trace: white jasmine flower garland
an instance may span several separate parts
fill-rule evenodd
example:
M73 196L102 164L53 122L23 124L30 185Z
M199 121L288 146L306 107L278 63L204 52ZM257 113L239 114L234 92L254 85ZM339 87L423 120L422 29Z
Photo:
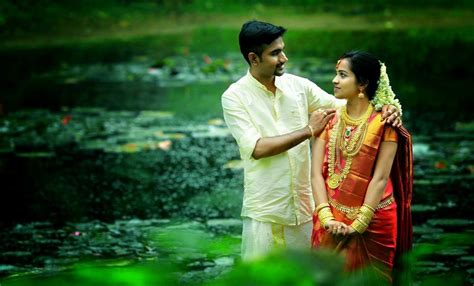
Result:
M386 67L384 63L380 62L381 66L380 71L380 77L378 87L376 91L375 96L372 101L371 101L376 110L381 110L383 105L392 105L396 107L399 111L401 117L402 113L402 108L399 100L395 98L395 94L392 89L390 85L389 79L386 71Z

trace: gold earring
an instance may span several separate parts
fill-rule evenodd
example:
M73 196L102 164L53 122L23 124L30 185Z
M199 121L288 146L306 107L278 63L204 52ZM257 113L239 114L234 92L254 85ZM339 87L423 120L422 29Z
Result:
M364 94L361 92L359 92L358 97L359 98L361 99L364 98Z

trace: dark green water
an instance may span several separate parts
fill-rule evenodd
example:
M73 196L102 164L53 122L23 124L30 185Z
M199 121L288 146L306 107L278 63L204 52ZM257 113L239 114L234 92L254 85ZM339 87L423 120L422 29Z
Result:
M6 285L40 285L59 285L68 279L83 283L106 283L95 273L84 273L96 266L80 265L80 261L97 261L99 272L105 264L127 273L131 284L142 276L134 271L134 263L149 259L184 275L190 281L215 277L231 268L238 256L240 226L234 223L224 231L209 226L215 218L237 219L241 201L242 171L231 167L239 158L236 146L223 124L219 98L227 86L245 73L245 65L238 54L215 53L210 64L205 61L206 53L165 58L159 61L149 56L129 57L122 61L101 59L64 64L64 50L52 66L38 66L34 70L10 69L13 76L3 76L4 90L0 96L1 111L0 124L0 177L4 184L0 223L2 227L0 269ZM472 97L468 92L470 68L462 68L466 53L464 49L469 40L457 42L457 36L444 35L417 52L419 57L401 52L395 58L393 46L387 50L389 72L392 84L404 107L404 122L414 135L415 151L415 192L413 200L414 233L415 243L411 261L417 285L441 285L443 277L454 279L453 285L470 285L473 281L473 223L471 214L473 178L473 129ZM302 46L290 60L288 71L310 78L326 90L330 90L335 55L318 58L302 57L300 53L321 54L324 48L298 39L299 34L289 38ZM196 240L213 239L223 234L226 248L218 245L212 255L195 243L185 249L171 250L159 244L149 233L162 233L162 229L175 227L197 230ZM401 33L407 48L413 50L417 40L435 39L436 32L424 33ZM382 33L368 46L374 46L388 40L396 44L397 33ZM335 39L348 39L349 35L332 37L317 32L313 36L326 44ZM359 45L371 37L357 32L354 39ZM219 36L224 42L232 39L228 31ZM171 221L134 221L133 219L171 219ZM78 262L79 276L70 267ZM41 57L26 62L40 64ZM448 56L457 54L461 57L450 60ZM21 280L13 276L29 274ZM6 210L10 205L17 206L11 211ZM350 44L346 40L339 50Z

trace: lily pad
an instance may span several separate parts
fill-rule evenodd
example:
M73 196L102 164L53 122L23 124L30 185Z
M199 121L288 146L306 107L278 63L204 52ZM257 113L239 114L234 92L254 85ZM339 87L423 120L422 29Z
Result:
M193 131L192 136L197 138L202 137L226 137L230 135L230 131L226 128L222 128L214 126L211 125L206 131L202 132L194 132Z
M12 265L10 265L0 264L0 273L3 272L15 270L19 268L19 267Z
M463 256L459 258L459 260L468 262L474 265L474 256L470 255L471 256Z
M439 233L443 232L443 229L439 228L436 228L428 226L425 224L426 225L418 226L413 226L413 233L416 234L422 235L427 234Z
M464 246L458 246L454 247L455 246L444 249L443 249L436 253L445 256L463 256L468 254L469 248L470 247Z
M438 226L457 227L463 227L474 226L474 222L473 220L463 219L430 219L429 221L428 219L428 224L430 224L434 226Z
M457 131L461 131L472 132L474 131L474 121L470 121L472 122L456 122L455 126L455 130Z
M221 266L230 266L234 265L234 258L232 257L221 257L214 260L215 264Z
M183 139L187 137L186 134L182 133L164 133L163 130L159 130L154 132L153 133L154 137L156 137L162 139L173 139L178 140Z
M102 114L106 112L106 110L105 108L97 107L76 107L71 109L71 112L75 113L92 114L98 115Z
M211 125L215 125L220 126L225 125L224 119L223 121L221 118L215 118L217 119L212 119L208 121L208 124Z
M51 152L30 152L28 153L17 153L15 154L19 157L26 158L51 158L55 156L55 153Z
M471 132L444 132L440 133L436 133L436 135L434 136L437 140L448 141L459 140L457 141L466 140L467 138L471 139L474 138L474 134Z
M105 152L116 153L134 153L143 151L156 150L160 149L167 151L171 148L171 141L166 140L164 141L152 141L136 142L132 142L117 146L107 146L104 150Z
M449 271L451 270L447 267L439 265L431 267L417 267L413 270L417 273L421 273L425 275L428 274L433 274L444 273Z
M7 257L28 257L33 255L33 253L29 251L9 251L2 253L2 256Z
M238 219L211 219L207 221L207 226L214 227L218 226L227 227L236 227L242 226L242 221Z
M156 111L144 110L146 111L141 111L138 116L138 118L143 117L160 118L158 119L167 118L171 118L175 115L174 114L173 112L165 111Z
M2 147L4 148L0 148L0 154L5 154L14 152L14 148L12 147Z
M412 205L411 208L412 212L424 212L435 211L439 208L437 206L431 205L420 205L414 204L416 205Z
M224 165L224 168L229 169L242 169L244 168L244 164L242 160L232 160L228 162Z

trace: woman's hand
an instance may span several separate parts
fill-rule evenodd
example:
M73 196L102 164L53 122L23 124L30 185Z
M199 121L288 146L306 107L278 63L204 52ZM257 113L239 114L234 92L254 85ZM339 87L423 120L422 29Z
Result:
M353 227L349 225L348 227L347 225L348 230L347 231L347 235L351 235L355 233L357 232L352 228Z
M349 228L352 229L352 233L353 232L355 231L344 223L339 221L333 220L329 220L331 221L327 222L325 226L324 226L327 232L334 235L341 235L345 236L345 235L349 234Z

